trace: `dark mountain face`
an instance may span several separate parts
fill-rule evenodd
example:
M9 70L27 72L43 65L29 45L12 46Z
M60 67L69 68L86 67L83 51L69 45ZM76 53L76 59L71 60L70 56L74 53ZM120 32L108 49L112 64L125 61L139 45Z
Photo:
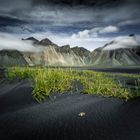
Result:
M104 51L105 50L97 51L95 50L93 53L93 58L92 60L94 65L101 66L127 66L136 65L140 65L140 56L137 55L136 52L130 49L116 49L118 50Z
M72 52L71 47L70 49L70 45L66 45L59 47L55 48L55 49L57 52L67 54Z
M133 50L140 58L140 47L139 45L139 49L135 50Z
M24 66L28 65L28 64L25 59L22 53L16 50L1 50L0 53L0 66Z
M57 45L47 38L43 39L40 41L33 37L28 37L30 38L22 39L22 40L26 41L30 41L34 44L44 46L48 47L46 46L57 46Z
M52 46L56 46L57 48L57 45L47 38L46 38L42 40L37 44L44 46L50 46L48 45Z
M89 57L91 54L91 52L86 49L82 47L74 47L72 48L71 48L74 53L82 57Z

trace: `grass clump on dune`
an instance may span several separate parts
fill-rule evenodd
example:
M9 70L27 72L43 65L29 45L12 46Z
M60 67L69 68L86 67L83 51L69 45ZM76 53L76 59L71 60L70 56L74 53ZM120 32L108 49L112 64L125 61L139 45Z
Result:
M105 96L110 97L116 97L127 100L133 97L131 93L130 89L127 89L121 86L114 80L105 73L92 71L82 70L63 69L61 68L28 68L30 67L24 68L17 67L15 68L8 69L7 75L9 79L13 80L12 79L17 77L21 79L29 78L30 79L34 82L33 87L33 97L39 102L43 101L53 93L58 93L75 92L75 87L78 91L79 89L79 84L76 83L80 83L82 90L81 92L87 94L93 94ZM140 90L136 92L138 92L139 94ZM139 96L138 93L137 96Z

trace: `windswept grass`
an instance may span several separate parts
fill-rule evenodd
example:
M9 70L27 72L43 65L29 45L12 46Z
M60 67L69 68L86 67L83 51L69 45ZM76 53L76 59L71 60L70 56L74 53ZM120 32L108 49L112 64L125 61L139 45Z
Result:
M93 94L100 95L108 97L115 97L127 100L133 98L134 96L129 88L125 88L123 87L106 73L98 72L83 70L62 69L60 68L32 68L26 67L28 68L21 68L17 67L15 68L10 68L7 73L7 77L11 80L18 77L18 78L23 79L27 78L32 79L34 83L33 88L33 97L39 102L43 101L53 93L58 93L75 92L75 90L79 90L79 82L82 89L81 93L89 94ZM140 96L140 87L139 85L136 91L135 96Z

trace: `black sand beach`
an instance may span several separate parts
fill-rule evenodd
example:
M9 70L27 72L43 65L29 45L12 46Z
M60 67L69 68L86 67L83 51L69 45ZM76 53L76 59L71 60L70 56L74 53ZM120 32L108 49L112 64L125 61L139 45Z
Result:
M33 139L40 140L140 140L140 98L127 102L118 99L112 98L105 98L92 95L74 94L68 94L58 95L60 94L53 95L51 99L47 99L44 103L38 104L32 97L32 88L28 80L23 80L25 81L21 81L9 84L3 83L0 84L0 140L29 140ZM81 117L78 115L80 112L84 112L85 116Z

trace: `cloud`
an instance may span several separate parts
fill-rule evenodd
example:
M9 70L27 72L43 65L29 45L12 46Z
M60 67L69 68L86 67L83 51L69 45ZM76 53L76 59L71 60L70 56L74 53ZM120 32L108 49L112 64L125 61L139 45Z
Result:
M110 25L106 27L99 27L93 28L89 30L85 30L81 31L76 34L73 34L72 37L74 39L78 39L79 38L83 39L92 38L98 37L100 34L111 33L118 32L119 30L119 28L115 26Z
M11 12L13 10L19 9L30 8L31 6L31 0L0 0L0 9L6 12Z
M0 0L0 15L4 15L6 17L10 17L10 19L4 19L0 20L0 32L10 33L19 36L29 36L33 34L40 38L44 36L49 37L55 42L59 44L70 44L73 46L82 46L87 48L91 50L97 47L101 47L110 40L112 39L111 34L115 32L118 35L125 34L125 35L131 32L136 31L140 32L139 27L135 26L136 30L132 30L125 25L139 25L140 14L139 3L140 1L134 0L103 0L44 0ZM124 25L127 28L123 28Z
M132 48L136 47L140 45L140 42L138 42L136 37L124 36L120 37L118 37L113 40L113 42L105 47L104 50L112 50L122 48Z
M119 30L119 28L115 26L109 25L111 26L108 26L100 30L99 31L100 34L109 33L118 32Z
M16 32L16 28L17 27L17 32L17 33L30 32L36 32L40 31L41 32L49 30L54 30L62 32L69 32L67 33L89 30L93 28L100 27L105 27L109 25L120 27L128 25L139 24L138 19L140 19L140 10L138 4L136 0L130 1L132 0L124 0L128 2L120 1L118 2L122 4L120 4L115 7L113 7L113 5L108 7L105 3L112 3L111 0L103 0L103 3L101 0L85 1L77 0L76 4L72 6L66 5L61 4L63 0L54 0L51 5L51 0L48 1L44 0L38 0L34 1L28 0L23 1L21 0L12 0L14 1L6 0L4 1L0 0L1 3L0 8L0 15L5 15L8 17L13 17L11 22L8 21L10 20L0 20L0 31L7 32ZM86 34L87 31L79 33L81 37L82 38L88 38L89 36L87 32ZM101 33L106 31L111 30L117 31L117 29L110 27L109 29L109 26L107 30L100 31ZM15 26L15 19L21 21L18 25L16 24L16 27L12 26ZM95 31L92 35L95 37L98 35ZM90 2L91 3L95 3L95 6L89 6ZM1 22L3 21L5 26L1 27ZM125 31L126 32L130 30L128 27ZM75 3L76 2L70 0L69 2ZM9 8L9 4L10 5L14 8ZM17 7L19 2L21 6ZM60 3L60 4L60 5L56 3ZM85 3L89 3L89 4L85 4ZM101 5L98 3L102 3ZM7 3L7 6L3 6L6 5ZM34 3L33 5L31 4ZM8 11L6 10L9 9Z
M93 37L97 37L98 36L97 32L92 32L92 30L83 30L85 31L81 31L76 34L74 33L71 37L71 38L76 39L84 39L91 38L91 35Z
M23 41L19 38L15 36L8 34L4 33L0 33L0 50L7 49L13 50L26 51L32 51L30 52L35 51L39 51L39 48L34 47L31 42L27 42Z
M131 25L135 25L140 24L140 19L134 19L132 20L131 18L130 20L122 21L118 23L118 26L122 26Z
M74 26L79 26L79 24L82 24L82 26L87 26L86 23L90 23L94 18L92 13L91 10L86 7L78 7L74 8L68 7L59 6L61 7L55 6L38 6L40 7L35 7L30 9L22 10L15 12L14 15L18 18L24 21L27 21L31 23L37 24L41 24L55 26L59 26L57 27L64 26L71 26L76 25Z
M51 4L64 5L75 6L79 5L92 6L100 6L108 4L116 3L116 1L108 0L87 0L89 1L85 0L32 0L34 5L41 4L45 5L46 4Z
M63 3L63 0L57 1L59 0L54 0L53 5L50 5L51 1L51 0L48 1L44 0L38 0L34 1L28 0L22 1L24 0L15 0L11 1L9 0L5 0L5 1L0 0L1 1L2 1L0 7L0 13L2 14L6 14L10 16L14 16L20 20L27 21L31 23L38 24L43 24L55 26L65 26L69 27L70 26L90 28L93 27L98 26L117 25L118 23L132 20L132 21L140 18L139 12L140 12L138 4L135 0L133 2L130 0L124 0L127 2L123 2L119 0L117 0L121 5L120 4L114 8L113 5L109 7L104 3L113 3L116 1L107 0L103 0L103 2L100 0L95 0L85 1L77 0L77 4L71 7L72 6L64 5L57 5L57 3ZM86 4L84 3L90 3L88 4L94 3L96 6L100 3L102 7L98 6L90 7ZM69 3L74 3L74 1L69 1ZM32 6L32 1L36 5ZM9 8L9 6L13 7L14 8ZM6 10L9 9L8 11Z

